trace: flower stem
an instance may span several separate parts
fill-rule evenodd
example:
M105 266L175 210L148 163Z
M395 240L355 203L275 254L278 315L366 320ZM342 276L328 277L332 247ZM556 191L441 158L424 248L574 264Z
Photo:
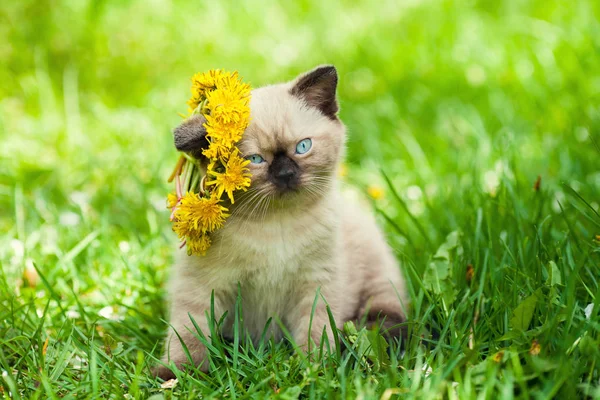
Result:
M183 189L185 193L191 191L190 184L191 178L194 168L194 164L192 163L187 163L186 166L185 171L184 184Z
M178 160L176 165L173 171L168 179L168 182L171 183L175 177L176 175L180 175L181 173L181 169L186 160L186 159L182 154Z
M180 174L176 174L176 194L178 199L181 199L182 197L181 183L181 179Z
M199 183L201 174L198 168L194 168L192 169L193 175L190 185L190 191L196 191L196 187L198 184ZM198 190L198 192L201 192L201 190Z

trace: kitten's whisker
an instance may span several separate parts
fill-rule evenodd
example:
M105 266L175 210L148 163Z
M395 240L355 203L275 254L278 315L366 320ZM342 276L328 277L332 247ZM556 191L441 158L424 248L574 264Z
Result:
M263 188L259 188L261 189L256 189L252 195L249 199L240 199L240 201L244 203L242 204L232 212L231 217L236 216L244 212L245 211L257 202L260 197L265 194L265 189Z
M238 215L244 213L244 217L237 220L238 229L235 231L236 233L245 232L252 224L256 219L262 219L263 211L266 219L266 212L268 209L269 202L265 200L271 197L271 190L264 188L258 190L257 190L255 195L238 209L235 214Z

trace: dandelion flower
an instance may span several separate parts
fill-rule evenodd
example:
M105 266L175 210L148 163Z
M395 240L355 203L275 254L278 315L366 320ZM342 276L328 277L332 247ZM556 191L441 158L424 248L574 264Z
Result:
M229 147L221 141L217 139L209 139L210 143L208 146L208 149L202 150L202 155L210 160L216 160L220 158L225 158L231 151L231 147Z
M535 356L539 355L540 351L541 351L541 347L537 339L534 339L532 342L531 349L530 347L529 354Z
M177 233L180 238L197 236L199 234L213 231L222 227L225 219L229 215L225 213L227 209L219 204L220 198L213 194L210 198L202 197L195 193L188 192L182 198L174 213L174 219L173 230Z
M192 86L191 88L192 96L187 103L190 108L190 111L196 109L206 96L207 92L213 90L217 87L218 82L222 80L223 76L223 72L219 70L211 70L205 73L197 73L192 78Z
M210 160L205 174L195 162L186 165L185 160L193 161L191 155L182 156L169 181L176 179L177 194L172 193L167 196L167 205L171 210L172 228L187 247L188 254L205 254L211 243L211 233L222 227L229 214L221 202L225 192L233 205L236 190L246 190L250 185L249 161L240 157L237 145L249 124L251 87L240 79L237 72L227 72L219 70L212 70L205 73L199 73L192 76L191 99L187 102L191 114L202 114L206 119L204 125L209 146L201 152ZM184 174L183 184L180 178ZM195 186L200 181L199 189Z
M381 187L374 185L367 187L367 191L370 197L376 200L382 199L384 196L384 191Z
M208 186L215 185L217 196L219 199L225 191L226 192L232 204L234 203L233 192L236 190L246 190L250 185L250 179L251 175L246 167L251 162L240 157L239 156L239 152L236 147L227 161L224 172L220 172L212 170L207 171L209 175L215 178L213 180L207 181L206 185Z
M200 236L191 237L186 240L188 252L188 254L196 254L205 255L207 251L211 244L211 241L209 236L205 234L198 235Z
M167 208L171 209L176 206L179 200L176 195L175 193L169 193L167 197Z
M497 363L501 363L503 361L504 357L504 351L502 350L498 352L492 357L492 360Z
M224 73L219 76L218 86L222 88L226 88L231 92L236 93L239 98L246 97L250 95L251 88L249 84L242 82L239 77L237 71L232 73Z
M211 142L216 142L226 149L228 154L234 146L241 138L247 126L247 123L235 122L225 123L216 121L212 116L208 115L206 116L207 122L205 125L207 133L207 136Z
M249 101L248 94L232 91L227 88L219 88L208 93L206 97L207 101L206 105L206 109L210 111L210 115L216 122L227 125L238 124L244 128L248 121L249 111L248 105Z

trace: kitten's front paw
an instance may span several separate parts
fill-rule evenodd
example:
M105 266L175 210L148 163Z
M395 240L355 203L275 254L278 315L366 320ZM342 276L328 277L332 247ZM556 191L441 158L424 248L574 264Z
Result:
M168 365L170 365L169 361L165 357L161 360L162 364L155 366L152 370L152 374L156 377L158 377L164 380L174 379L176 375ZM190 362L185 356L181 356L183 357L175 358L171 357L171 360L180 371L185 371L186 365L190 366ZM204 372L208 372L208 361L203 358L202 359L198 358L199 359L194 358L195 364L200 371Z
M206 348L194 338L186 341L192 360L191 362L181 346L171 347L162 358L161 363L163 364L155 366L152 370L154 376L167 380L175 377L174 373L167 365L175 364L178 370L184 371L186 365L192 364L198 368L201 372L207 372L209 363L207 359Z
M165 381L167 381L175 378L175 374L171 369L166 366L162 365L158 365L158 366L153 367L151 371L153 376L160 378Z
M407 338L407 328L404 323L406 322L406 317L399 305L394 307L387 305L380 306L376 305L368 307L365 304L359 311L359 316L358 321L365 320L365 324L368 329L370 329L375 326L379 326L383 334L388 337Z
M320 331L316 329L312 332L312 337L309 345L309 339L308 332L304 333L297 334L294 339L297 347L297 351L302 353L307 356L315 355L319 353L321 342L325 339L322 334L322 330ZM327 336L327 341L324 345L330 349L328 350L335 353L336 345L333 335L328 327Z

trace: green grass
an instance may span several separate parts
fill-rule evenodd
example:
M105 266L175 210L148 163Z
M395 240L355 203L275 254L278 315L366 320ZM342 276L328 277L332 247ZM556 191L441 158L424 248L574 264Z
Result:
M276 5L266 1L183 2L153 1L67 1L4 1L0 7L0 233L0 396L4 398L193 398L204 397L357 398L600 398L600 145L600 3L591 0L566 3L537 0L370 2L300 0ZM288 345L263 342L255 347L240 335L239 346L211 337L211 372L180 373L176 388L164 391L149 373L165 330L165 285L176 239L170 230L164 198L170 186L165 182L176 159L170 132L185 111L191 74L211 68L235 69L255 86L291 78L319 63L335 63L340 73L341 116L349 128L346 183L365 191L369 186L383 188L384 196L372 204L404 268L412 303L404 353L392 342L389 357L370 348L378 336L363 332L354 346L345 334L346 351L310 361L295 355ZM541 175L539 191L532 189ZM593 303L590 317L583 311Z

